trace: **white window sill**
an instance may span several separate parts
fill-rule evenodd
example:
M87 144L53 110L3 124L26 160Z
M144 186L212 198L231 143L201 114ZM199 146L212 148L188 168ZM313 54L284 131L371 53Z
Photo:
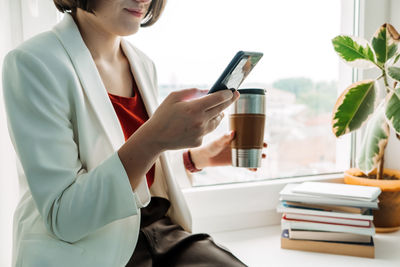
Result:
M307 266L316 266L335 267L339 266L366 267L373 267L380 266L391 267L400 266L400 231L388 234L378 234L374 237L375 247L375 259L362 258L347 256L291 250L280 249L280 235L281 233L279 225L235 231L216 233L211 235L217 243L226 247L236 256L246 264L253 267L270 266L278 267L281 266L294 266L298 267Z
M343 182L343 174L333 174L335 175L312 176L270 180L262 181L198 187L182 189L193 218L193 232L201 232L212 233L260 227L279 224L281 216L275 211L279 201L279 193L286 184L297 182L312 181Z

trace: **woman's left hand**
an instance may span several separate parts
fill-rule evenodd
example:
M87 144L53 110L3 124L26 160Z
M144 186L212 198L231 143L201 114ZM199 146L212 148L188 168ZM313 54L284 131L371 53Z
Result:
M219 166L223 166L232 165L231 152L231 148L230 144L234 138L234 131L229 132L231 133L226 134L215 140L205 145L196 148L190 149L191 158L194 164L197 169L203 169L204 167ZM252 168L251 171L256 171L256 168ZM267 156L263 153L262 156L264 158ZM268 147L266 143L264 143L264 147Z

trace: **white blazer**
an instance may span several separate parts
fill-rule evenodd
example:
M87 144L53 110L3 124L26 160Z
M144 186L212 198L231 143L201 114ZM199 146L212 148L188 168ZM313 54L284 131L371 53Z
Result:
M137 241L140 223L140 209L148 204L151 196L144 176L137 190L132 191L126 172L116 152L125 141L121 126L94 62L73 19L68 13L64 19L50 31L41 34L25 42L6 56L3 67L3 81L4 99L10 136L18 157L17 164L22 195L14 216L13 253L13 266L33 266L37 267L58 266L110 266L125 266L133 252ZM156 162L155 189L161 195L165 194L172 204L168 213L172 220L181 225L186 231L191 231L191 217L183 196L174 178L187 179L180 154L174 158L164 152ZM154 64L140 51L123 39L122 48L127 57L148 113L150 117L157 107L157 84Z

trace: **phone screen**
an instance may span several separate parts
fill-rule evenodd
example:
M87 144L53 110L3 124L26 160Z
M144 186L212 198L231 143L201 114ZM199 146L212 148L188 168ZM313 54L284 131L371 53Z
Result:
M217 81L210 90L209 93L215 92L220 90L231 89L238 89L241 84L261 58L264 54L257 52L253 52L239 51L232 60L223 73Z
M227 88L232 88L237 89L249 73L250 71L253 67L251 63L251 57L247 57L249 58L242 58L238 64L234 69L231 74L226 77L225 78L222 83Z

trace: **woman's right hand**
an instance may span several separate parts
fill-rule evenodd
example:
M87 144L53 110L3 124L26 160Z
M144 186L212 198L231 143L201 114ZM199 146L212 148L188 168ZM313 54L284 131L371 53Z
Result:
M236 90L233 94L231 90L224 90L207 95L207 90L191 89L186 89L170 93L147 122L147 126L152 130L148 132L154 143L158 145L162 151L176 149L194 147L200 146L204 135L215 129L219 124L223 116L222 111L238 99L240 95Z
M159 155L163 151L183 148L196 147L201 145L203 136L216 128L220 122L223 116L221 112L239 98L239 92L232 93L229 89L207 95L207 91L196 89L187 89L170 93L146 123L139 127L121 147L117 152L128 176L133 191L136 189L144 176L154 163Z

